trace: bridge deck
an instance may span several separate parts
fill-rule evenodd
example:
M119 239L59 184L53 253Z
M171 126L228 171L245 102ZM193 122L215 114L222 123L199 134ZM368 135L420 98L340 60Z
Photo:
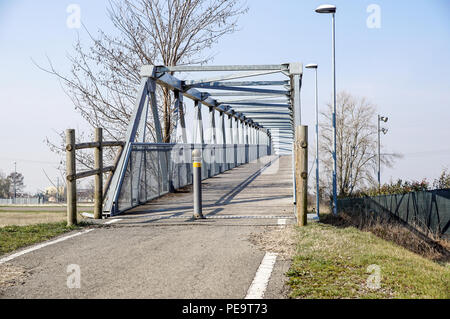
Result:
M202 182L203 213L209 223L213 223L223 219L256 220L270 224L277 223L278 218L293 218L291 156L268 156L257 161L236 168ZM122 220L121 225L141 223L169 223L192 222L193 208L193 201L191 187L188 187L174 194L169 194L133 209L118 217Z

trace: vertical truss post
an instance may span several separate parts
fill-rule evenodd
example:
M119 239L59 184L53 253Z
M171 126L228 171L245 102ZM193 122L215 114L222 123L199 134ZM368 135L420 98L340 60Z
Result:
M234 143L234 166L237 167L238 165L238 155L239 139L239 133L238 135L239 129L239 122L238 118L235 118L235 128L233 133L234 135L233 139Z
M220 119L219 124L220 122L221 139L221 143L222 155L222 159L221 172L223 172L227 169L226 166L227 162L226 151L226 135L225 120L225 116L224 112L220 112Z
M183 101L183 93L177 90L174 90L175 106L178 115L177 118L177 130L178 126L181 131L181 142L182 144L187 144L187 138L185 118L185 111ZM190 168L189 153L185 150L185 146L183 145L182 150L181 160L179 157L179 150L173 154L177 154L177 160L176 163L178 164L181 162L185 166L186 170L186 175ZM178 143L178 130L176 133L176 138L175 142ZM181 166L177 165L178 175L180 175L179 171ZM173 183L172 185L170 191L174 191Z
M269 155L268 140L268 133L267 131L264 135L264 143L266 151L266 155Z
M255 130L253 126L251 126L250 133L250 143L253 144L254 144L254 132Z
M210 115L210 126L211 132L209 149L210 155L210 159L209 164L212 168L211 171L210 169L211 173L207 175L210 177L216 174L217 167L216 160L216 148L217 142L216 129L215 112L214 108L210 107L209 109ZM214 171L212 173L213 168Z
M151 108L156 138L156 143L161 143L163 142L161 125L160 122L157 102L156 95L156 84L155 80L151 79L148 81L150 100ZM163 190L167 189L168 191L172 191L171 179L169 176L169 160L167 152L158 151L158 156L161 169L162 179L162 188Z
M260 154L260 149L259 140L260 132L259 128L257 128L255 133L256 137L255 135L256 140L255 142L257 146L257 157L259 160Z
M154 80L150 79L148 83L150 98L151 109L153 117L155 131L156 139L156 143L162 143L163 139L162 138L162 131L159 117L158 110L156 95L156 83Z
M231 115L228 116L229 122L229 140L230 140L229 144L234 144L233 133L233 119Z
M183 144L187 144L186 124L185 123L185 112L183 104L183 95L180 91L176 90L175 92L174 90L175 102L175 106L177 110L178 114L178 119L181 132L181 141Z
M240 126L241 130L240 134L241 140L241 152L243 152L243 157L241 153L241 161L244 163L246 163L246 153L245 136L245 122L243 121L241 121Z
M250 161L249 158L249 153L250 149L249 142L248 130L249 128L248 123L244 123L244 135L245 153L245 163L248 163Z
M245 144L247 144L248 146L249 142L249 131L250 127L248 123L245 123Z
M210 126L212 131L211 134L211 144L217 144L216 127L215 114L215 110L212 108L210 108Z
M193 144L196 144L197 138L199 134L200 140L200 144L204 145L204 137L202 119L201 107L201 103L199 101L195 101L195 112L194 131Z
M226 145L226 136L225 119L225 114L222 112L220 112L220 122L219 120L221 135L221 143L219 144Z
M237 148L238 148L238 152L237 163L238 165L242 164L242 153L243 151L242 146L243 142L242 127L242 121L243 120L239 119L237 121L237 128L238 128L237 132L238 136L238 140L239 140Z
M233 119L235 120L235 127L233 131L233 138L234 144L239 144L239 137L238 133L239 127L238 119L237 118Z
M272 138L270 134L268 137L268 155L272 155L272 149L273 145L272 142Z
M228 116L229 122L229 147L227 147L227 155L228 169L231 169L232 167L232 158L234 163L234 145L233 126L233 119L231 115Z

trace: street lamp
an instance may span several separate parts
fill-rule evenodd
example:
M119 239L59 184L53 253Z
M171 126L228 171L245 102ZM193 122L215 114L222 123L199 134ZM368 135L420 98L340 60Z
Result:
M317 218L319 218L319 205L320 207L319 198L319 138L318 131L319 133L318 126L318 80L317 73L318 65L316 64L308 64L304 67L306 68L315 70L315 135L316 141L315 139L316 145L316 204Z
M381 170L380 143L380 132L384 134L385 135L388 131L388 129L384 128L380 128L380 122L382 121L386 123L388 121L388 117L386 117L378 115L378 182L379 190L381 187Z
M332 58L333 80L333 113L332 117L333 125L333 159L334 163L333 172L333 214L337 216L337 186L336 173L337 169L336 146L336 77L335 54L335 18L336 6L332 5L321 5L316 8L315 12L319 13L332 14Z

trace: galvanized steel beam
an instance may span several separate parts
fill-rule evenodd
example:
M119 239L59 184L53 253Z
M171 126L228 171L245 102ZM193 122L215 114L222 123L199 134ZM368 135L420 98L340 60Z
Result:
M226 81L228 82L213 81L205 83L198 83L190 84L190 85L185 82L186 86L190 88L207 88L216 86L217 87L229 87L252 86L283 86L288 85L289 87L289 82L288 80L286 81Z
M284 64L282 65L228 65L206 66L158 66L158 72L208 72L213 71L217 72L240 71L289 71L289 64Z

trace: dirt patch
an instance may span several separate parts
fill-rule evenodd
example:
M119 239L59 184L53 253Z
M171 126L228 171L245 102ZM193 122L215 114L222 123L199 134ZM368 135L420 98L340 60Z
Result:
M66 218L66 213L25 213L17 212L19 213L11 212L6 213L0 213L0 227L12 225L22 226L29 225L44 223L50 223L64 221Z
M286 260L291 260L295 254L298 241L298 234L292 224L287 226L273 227L265 227L263 232L253 233L250 236L249 241L260 248L261 250L269 252L278 253L279 258Z
M52 223L64 221L66 220L66 210L65 206L47 206L44 205L40 206L4 206L0 207L0 227L16 225L17 226L24 226L45 223ZM88 212L92 214L93 210L92 206L78 205L78 217L80 221L84 218L80 214L83 212Z
M26 278L29 276L29 272L24 268L23 267L15 266L7 264L2 264L4 265L0 265L0 293L1 293L3 289L20 284L24 283Z

